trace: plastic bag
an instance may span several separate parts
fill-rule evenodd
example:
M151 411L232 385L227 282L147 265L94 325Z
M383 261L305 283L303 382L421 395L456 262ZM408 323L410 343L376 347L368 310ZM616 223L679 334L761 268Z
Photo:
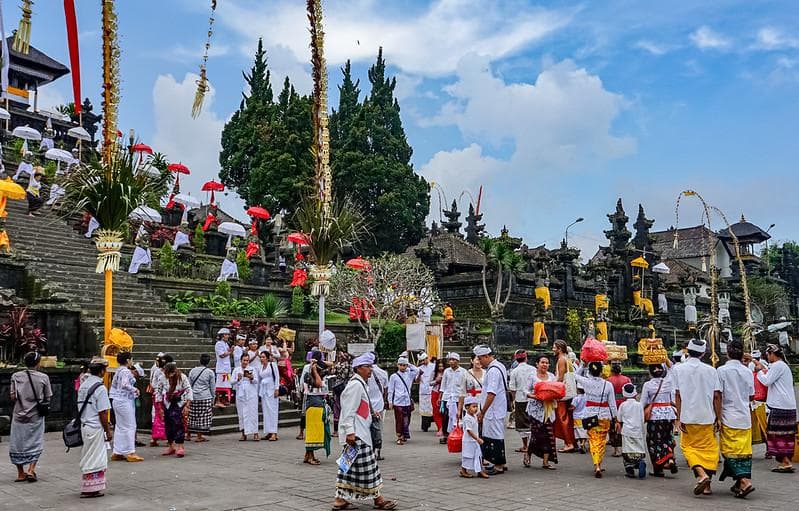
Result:
M559 400L565 397L566 393L566 387L563 382L551 381L540 381L535 383L534 388L534 392L535 399L542 401L552 401Z
M593 362L603 362L607 360L608 356L607 351L603 343L592 337L587 337L581 349L580 354L581 360L588 363Z
M463 431L460 425L456 425L453 429L449 434L447 438L447 444L448 452L453 453L459 453L462 451L462 447Z

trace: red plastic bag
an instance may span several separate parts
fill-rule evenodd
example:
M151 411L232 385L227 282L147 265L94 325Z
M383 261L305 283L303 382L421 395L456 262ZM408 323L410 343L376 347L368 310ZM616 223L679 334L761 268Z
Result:
M540 381L535 383L534 388L534 392L535 399L542 401L548 401L559 400L565 397L566 389L564 382L550 381Z
M608 357L607 351L603 343L592 337L587 337L581 349L580 354L581 360L588 363L593 362L605 362Z
M463 431L460 425L456 425L453 429L449 434L447 440L447 444L448 452L453 453L459 453L462 451L462 447Z
M754 397L755 401L765 402L767 399L768 391L768 387L761 382L760 381L757 376L757 373L754 373L754 390L755 388ZM765 369L763 372L765 373Z

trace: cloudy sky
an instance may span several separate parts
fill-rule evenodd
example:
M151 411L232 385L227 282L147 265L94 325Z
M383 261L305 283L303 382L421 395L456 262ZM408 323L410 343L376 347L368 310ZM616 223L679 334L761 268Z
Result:
M772 233L776 239L799 239L799 215L795 201L799 186L799 13L794 0L735 0L648 2L630 0L576 1L468 0L326 0L325 22L332 105L336 104L341 65L349 58L362 83L380 45L396 79L404 126L414 150L414 169L439 185L433 193L431 218L438 219L439 197L459 198L464 209L483 185L482 209L489 231L496 234L504 223L530 245L557 245L567 224L581 216L586 220L570 230L570 242L591 255L609 225L605 216L621 196L633 223L639 201L660 230L675 224L675 200L681 190L695 188L734 221L742 215L764 227L776 223ZM249 69L258 37L263 37L275 83L287 74L302 91L310 90L308 38L303 4L301 0L219 0L208 73L213 88L200 119L192 120L190 114L211 0L119 1L123 91L120 130L135 129L142 141L191 167L193 174L183 183L195 188L218 173L219 133L239 104L243 85L241 71ZM77 1L82 61L83 94L100 107L100 14L97 2ZM63 15L59 1L34 4L32 44L67 64ZM41 102L48 106L71 99L71 83L67 77L41 90ZM700 219L697 203L688 200L680 209L680 226L697 225ZM7 33L16 25L18 12L10 2L4 2ZM229 196L222 203L240 215L242 207Z

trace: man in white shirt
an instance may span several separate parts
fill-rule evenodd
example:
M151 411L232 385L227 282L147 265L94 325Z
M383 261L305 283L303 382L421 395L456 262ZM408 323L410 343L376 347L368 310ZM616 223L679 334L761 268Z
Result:
M429 429L433 419L432 394L432 388L430 382L431 376L435 369L435 365L430 363L427 353L423 352L418 356L419 382L419 404L421 419L421 430L426 433Z
M734 340L728 344L727 353L729 360L717 370L722 390L722 396L720 442L720 450L724 460L723 470L719 480L723 481L729 475L735 480L734 491L736 497L744 498L755 489L751 481L752 449L752 438L750 406L754 393L754 384L751 371L742 362L744 353L742 342Z
M380 433L378 438L376 438L373 447L375 451L378 461L382 461L382 436L386 395L387 391L389 378L387 372L381 368L375 363L372 367L372 373L367 382L368 392L374 414L373 421L377 421ZM377 358L375 353L371 353L373 361Z
M215 363L216 383L215 389L216 399L215 407L219 408L223 408L230 403L232 383L230 378L232 371L230 356L232 351L228 343L230 336L230 330L227 328L221 328L217 333L217 339L215 345L216 365ZM226 399L221 398L224 395Z
M758 380L768 388L768 393L766 404L769 410L768 425L767 454L773 456L779 464L772 472L783 473L793 473L794 469L791 460L794 453L797 418L796 396L794 392L793 378L791 370L784 360L785 356L781 347L775 344L767 344L766 353L770 366L766 372L761 362L755 362Z
M388 388L389 408L394 410L397 445L402 445L410 439L410 431L409 431L411 415L413 410L413 402L411 394L411 388L419 373L419 369L412 365L410 365L407 357L401 356L397 361L397 365L398 371L390 376Z
M446 444L448 435L459 421L458 412L458 405L460 394L461 380L465 377L466 370L459 366L460 358L460 354L452 352L448 354L447 358L449 367L444 370L441 383L442 400L441 404L442 412L442 422L444 425L444 435L440 440L440 444Z
M696 476L695 495L710 494L711 477L715 474L719 459L719 447L716 435L721 420L721 386L718 375L715 369L701 361L708 347L705 340L692 339L688 345L688 357L686 361L677 366L672 370L674 385L678 419L682 433L680 443L686 460Z
M517 450L517 452L527 452L529 438L531 433L529 417L526 410L527 401L526 388L530 381L535 370L535 368L527 363L527 354L526 350L521 349L516 351L515 358L517 365L510 371L508 387L510 391L515 392L515 405L514 410L515 428L522 440L522 448Z
M493 464L493 471L487 471L489 475L507 472L504 438L505 434L505 419L508 407L507 394L507 373L505 367L495 359L490 348L485 345L477 345L473 351L484 368L483 392L479 396L481 403L481 408L478 414L478 421L482 423L483 459Z

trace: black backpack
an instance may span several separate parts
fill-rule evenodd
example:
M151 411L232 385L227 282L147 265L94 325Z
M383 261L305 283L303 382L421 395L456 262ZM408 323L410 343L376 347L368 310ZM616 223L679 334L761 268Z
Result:
M66 452L69 452L69 449L83 446L83 443L81 431L81 418L90 398L97 388L98 388L104 384L102 382L98 382L90 388L77 416L65 425L62 435L66 448Z

